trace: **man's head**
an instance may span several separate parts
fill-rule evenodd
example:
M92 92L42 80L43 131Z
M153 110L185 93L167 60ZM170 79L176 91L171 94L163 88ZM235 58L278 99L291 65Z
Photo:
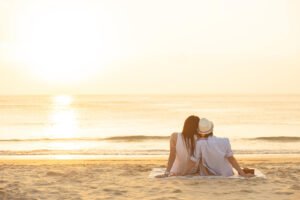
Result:
M213 134L213 130L214 126L213 122L212 122L205 118L201 118L203 119L200 119L198 127L198 132L201 137L207 137L212 135Z

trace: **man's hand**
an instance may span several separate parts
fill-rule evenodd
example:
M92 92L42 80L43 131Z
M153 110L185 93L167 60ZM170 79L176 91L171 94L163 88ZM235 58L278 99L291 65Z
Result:
M248 174L247 172L247 174L242 170L238 172L240 176L247 178L253 177L256 175L252 174Z
M247 174L242 170L234 156L231 156L227 158L230 163L233 167L233 168L237 170L239 175L247 178L253 177L256 175L252 174Z

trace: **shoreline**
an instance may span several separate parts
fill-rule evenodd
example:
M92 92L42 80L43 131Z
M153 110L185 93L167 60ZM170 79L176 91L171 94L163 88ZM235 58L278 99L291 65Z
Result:
M62 154L60 155L0 155L0 165L4 161L52 161L50 160L57 161L103 161L101 160L108 161L112 161L117 160L115 161L124 160L122 161L129 160L127 161L134 160L142 160L140 161L147 160L167 160L169 155L76 155ZM235 158L243 160L259 160L263 159L267 160L274 159L280 161L281 159L295 161L300 160L300 154L235 154Z
M5 165L9 164L18 165L25 165L48 164L88 164L97 164L114 163L118 164L119 163L130 163L135 164L139 162L144 164L149 163L167 163L168 157L164 156L150 156L146 157L118 157L96 158L84 159L80 157L76 159L72 159L63 157L58 158L46 159L34 159L30 158L18 159L4 159L0 157L0 165ZM249 162L253 164L256 163L264 163L262 162L271 163L300 163L300 156L297 154L289 155L291 154L281 155L273 154L271 155L235 155L237 160L242 163L247 163Z

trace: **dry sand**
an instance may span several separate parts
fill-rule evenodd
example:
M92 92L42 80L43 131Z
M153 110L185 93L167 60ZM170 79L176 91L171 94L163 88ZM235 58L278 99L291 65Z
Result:
M0 160L0 199L14 200L15 199L50 199L52 200L59 199L151 199L155 200L162 199L220 199L224 200L228 199L232 200L236 199L241 200L245 199L296 200L300 199L300 157L290 157L278 158L274 157L252 158L240 158L241 165L249 167L258 168L267 175L267 179L250 179L246 180L236 179L201 179L197 180L179 179L149 179L148 176L152 168L165 166L166 161L162 159L141 160L102 160L86 161L82 160L72 161L65 160L41 161L12 161Z

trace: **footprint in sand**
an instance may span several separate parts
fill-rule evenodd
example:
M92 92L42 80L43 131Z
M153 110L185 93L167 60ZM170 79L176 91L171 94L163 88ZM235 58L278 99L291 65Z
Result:
M295 190L300 190L300 185L292 185L290 188L290 189Z
M103 191L110 193L112 193L116 195L122 195L128 192L124 190L117 190L108 188L104 188Z
M255 191L251 190L243 189L239 191L245 193L251 193Z
M50 171L45 174L48 176L61 176L65 174L63 174L58 172L52 171Z
M285 195L291 195L295 193L291 192L277 192L274 194Z
M174 193L181 193L183 192L179 189L177 189L172 192Z

